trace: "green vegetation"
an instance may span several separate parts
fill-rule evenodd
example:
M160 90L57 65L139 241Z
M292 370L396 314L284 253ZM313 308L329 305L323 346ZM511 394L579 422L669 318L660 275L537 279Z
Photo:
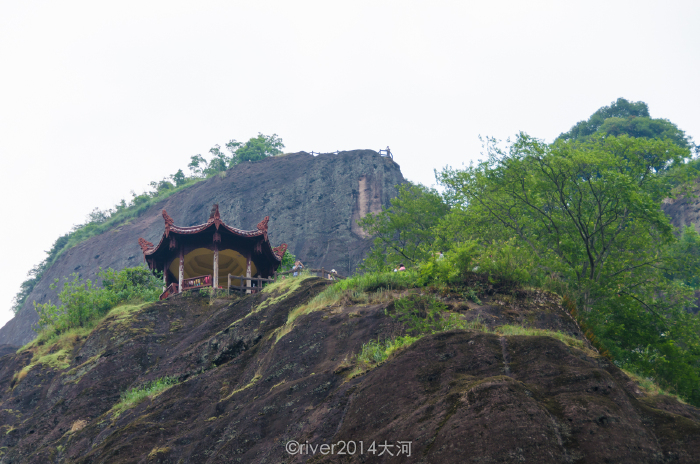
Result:
M279 267L279 272L288 271L286 270L291 270L293 266L296 261L296 256L293 254L288 251L290 250L286 250L282 258L280 268Z
M447 311L447 306L429 295L419 295L414 294L394 300L395 313L391 315L407 326L407 330L415 335L419 335L437 333L450 330L467 328L465 321L457 314Z
M656 381L661 387L700 406L700 319L692 310L696 306L694 292L700 289L700 237L693 227L675 231L661 209L662 200L690 190L689 183L697 174L698 161L691 160L692 140L669 121L650 119L647 104L620 99L609 107L604 107L550 145L522 133L505 146L490 138L485 141L486 159L462 169L445 168L435 176L445 191L441 192L419 186L405 185L387 210L366 216L359 224L375 237L374 248L363 264L365 281L391 279L389 271L402 261L411 268L399 277L416 286L464 288L462 293L478 300L474 273L488 276L488 283L499 287L536 286L569 298L598 348L609 353L617 365ZM438 309L413 301L398 306L405 320L412 320L418 330L439 330L445 318ZM372 288L355 279L317 296L317 302L331 302L351 287Z
M495 328L492 333L508 336L520 335L521 336L546 336L560 341L568 346L576 348L583 351L592 356L599 356L599 354L589 349L584 341L564 334L558 331L554 331L543 329L532 328L510 325L503 325Z
M361 351L357 356L358 363L368 366L372 366L384 362L391 355L395 352L405 347L409 346L419 339L419 337L405 336L401 336L391 339L387 339L383 341L377 340L373 340L363 345Z
M51 302L34 305L39 316L39 320L35 329L40 333L38 340L49 340L55 336L74 330L91 329L100 318L117 305L127 302L143 302L156 301L162 291L162 281L156 277L146 267L134 267L117 272L111 269L101 270L98 275L102 282L102 286L98 286L88 279L82 280L76 274L72 274L72 280L66 279L59 295L62 304L58 307ZM51 285L54 289L58 281Z
M112 324L121 324L132 314L140 309L145 303L135 305L120 305L114 308L98 320L94 320L84 327L71 328L59 333L51 327L41 331L35 339L18 350L18 353L27 351L32 353L32 358L29 364L14 375L14 382L18 383L34 368L41 365L60 370L64 370L70 367L72 354L75 346L89 335L95 327L99 326L103 321L110 319ZM99 355L87 360L83 365L94 362ZM75 374L76 367L67 374Z
M121 394L121 398L119 402L113 406L111 410L115 419L121 415L126 410L132 408L147 399L152 399L178 383L180 383L177 377L168 377L166 376L131 389Z
M609 106L600 107L587 121L581 121L575 125L567 132L560 135L558 140L576 140L583 141L595 136L608 135L618 136L625 134L632 137L655 139L666 139L683 148L690 148L693 140L674 124L666 119L654 119L650 118L648 106L645 102L630 102L623 98L620 98Z
M362 268L367 271L385 270L396 267L402 262L406 265L417 263L428 256L430 244L434 238L434 229L440 219L449 211L449 207L436 190L419 185L409 183L398 186L398 196L392 199L390 207L378 214L369 214L357 222L366 232L375 237L373 249L364 261Z
M47 253L48 256L28 273L28 279L24 281L14 299L12 309L16 313L22 308L28 296L42 277L45 271L67 250L88 239L119 227L138 217L147 210L175 193L187 188L204 179L223 173L241 162L257 161L272 156L280 155L284 145L278 135L267 136L260 134L243 143L232 140L225 145L231 153L230 157L223 153L218 145L208 150L212 158L207 160L199 154L192 157L189 166L192 175L187 177L181 169L174 174L159 181L154 181L149 184L152 190L138 195L132 191L132 198L128 201L123 199L113 208L102 211L96 208L88 215L85 223L74 226L70 232L58 238Z

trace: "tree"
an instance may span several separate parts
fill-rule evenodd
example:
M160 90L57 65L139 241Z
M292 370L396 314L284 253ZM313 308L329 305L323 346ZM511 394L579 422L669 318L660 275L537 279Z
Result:
M558 141L550 146L521 133L507 151L499 148L492 139L488 145L488 159L464 170L444 169L439 176L449 198L459 203L464 227L472 237L510 237L531 251L534 263L530 264L532 275L558 277L584 308L587 322L611 353L617 365L654 378L663 386L700 405L700 318L688 311L694 304L695 270L700 269L698 254L700 239L693 231L686 231L680 243L660 207L663 199L672 196L674 186L688 180L690 171L684 163L691 153L668 139L663 140L618 136L592 137L586 141Z
M562 140L581 139L595 133L605 121L609 118L650 117L647 103L641 102L630 102L623 98L619 98L609 106L603 106L591 115L588 120L579 122L572 127L569 132L563 133L558 137Z
M373 249L363 263L363 267L367 270L386 270L402 262L408 265L424 259L429 255L431 246L436 238L435 227L450 209L437 191L420 185L408 183L399 186L398 196L391 200L391 206L376 214L370 213L357 222L366 233L375 237Z
M234 139L230 140L225 146L230 156L221 150L220 146L216 145L209 150L211 157L210 161L206 159L200 154L191 157L191 161L188 166L191 172L193 177L209 177L219 172L222 172L242 162L249 161L258 161L268 157L282 154L281 149L285 147L282 141L276 134L269 136L259 133L257 137L253 137L244 143L239 142Z
M674 241L673 231L668 219L660 209L661 201L671 195L675 176L683 176L688 170L677 170L671 175L660 175L673 166L681 166L691 153L669 141L638 139L626 136L598 138L588 142L560 141L551 146L521 133L507 151L499 149L493 140L488 143L489 159L462 171L446 169L440 174L440 180L449 190L449 194L469 208L473 222L470 226L475 233L494 234L493 228L500 229L504 235L511 234L530 248L545 272L563 274L581 293L584 306L589 309L614 287L615 293L628 292L636 295L648 276L642 271L655 269L659 264L658 248Z
M682 148L689 148L693 146L692 139L688 136L674 124L666 119L651 119L648 106L645 102L630 102L623 98L619 98L610 105L602 107L598 110L586 121L581 121L575 125L567 132L560 135L557 140L573 140L584 141L595 135L599 136L608 135L616 136L627 135L634 137L669 139Z
M213 156L204 170L204 173L207 177L215 174L219 172L226 171L229 166L231 158L227 156L224 152L222 152L219 145L216 145L208 151Z
M259 133L257 137L253 137L243 144L234 140L229 141L226 145L229 150L232 154L231 162L231 166L247 161L258 161L268 157L275 156L281 154L284 147L282 140L275 134L268 136Z
M208 161L204 159L204 158L200 153L191 157L191 162L187 165L192 174L192 177L205 177L205 171L208 165Z
M183 185L187 182L187 180L181 168L176 173L170 176L170 177L175 183L175 187L179 187Z
M282 258L280 266L281 271L290 270L293 266L296 261L296 256L287 250L285 250L285 252Z

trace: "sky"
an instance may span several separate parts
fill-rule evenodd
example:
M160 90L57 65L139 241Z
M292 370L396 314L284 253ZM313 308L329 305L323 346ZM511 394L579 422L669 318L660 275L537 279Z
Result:
M57 238L84 221L93 208L106 209L147 189L149 183L186 168L191 157L234 139L244 141L260 133L282 137L286 152L390 148L406 179L434 185L434 170L478 160L481 155L480 135L505 139L522 131L548 142L619 97L648 103L652 117L668 118L700 143L700 28L700 1L361 1L133 1L0 1L0 239L3 249L0 270L0 326L12 317L11 303L28 271L43 259Z

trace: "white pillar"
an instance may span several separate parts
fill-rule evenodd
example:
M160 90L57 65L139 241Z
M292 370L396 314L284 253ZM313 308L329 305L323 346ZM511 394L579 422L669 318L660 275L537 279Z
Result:
M183 282L184 278L184 249L181 245L179 251L179 260L180 258L179 267L179 283L178 292L181 293L182 291Z
M250 278L251 276L251 257L249 253L247 256L246 277ZM251 293L250 292L250 288L252 284L250 280L246 280L246 287L250 287L246 291L247 294Z
M218 289L219 271L219 267L218 263L219 253L218 246L215 242L214 245L214 262L213 267L214 265L213 272L213 288Z

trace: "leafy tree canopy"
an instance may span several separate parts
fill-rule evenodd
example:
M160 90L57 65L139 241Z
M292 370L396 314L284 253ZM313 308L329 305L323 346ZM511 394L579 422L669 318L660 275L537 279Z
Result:
M231 151L233 155L231 159L231 166L246 161L258 161L268 157L280 155L284 146L282 140L275 134L268 136L259 133L257 137L252 138L242 144L234 140L232 140L226 144L227 148Z
M436 190L419 185L408 183L399 186L398 196L391 200L391 206L380 213L374 214L370 213L358 222L365 232L375 237L373 250L363 263L364 270L385 270L396 267L401 262L407 265L418 262L428 256L436 236L434 228L449 210L449 206L444 202L441 196Z
M576 140L583 141L595 135L601 136L610 135L617 136L625 134L634 137L669 139L681 147L689 149L692 145L692 140L674 124L666 119L651 119L648 106L645 102L631 102L623 98L619 98L609 106L605 106L596 111L588 120L579 122L567 132L560 135L557 140Z
M660 207L661 201L671 195L675 183L670 175L658 175L669 167L683 164L690 152L666 140L652 140L625 136L594 139L587 142L562 141L549 145L522 133L507 150L499 148L493 139L488 144L489 158L475 166L460 170L444 169L438 178L448 189L448 194L470 211L470 222L464 225L474 237L515 237L537 257L538 267L544 272L561 274L582 296L584 304L588 309L612 293L628 292L636 298L654 298L651 294L642 296L638 294L643 283L652 278L644 270L654 273L660 262L659 247L674 242L672 227ZM675 170L674 175L679 176L687 170Z
M252 162L261 160L265 158L282 154L283 142L276 134L269 136L259 133L258 136L250 139L246 143L239 142L233 139L224 145L229 154L222 150L220 146L216 145L209 150L211 157L209 161L200 154L191 157L191 161L188 167L192 173L192 177L208 177L233 167L242 162Z

